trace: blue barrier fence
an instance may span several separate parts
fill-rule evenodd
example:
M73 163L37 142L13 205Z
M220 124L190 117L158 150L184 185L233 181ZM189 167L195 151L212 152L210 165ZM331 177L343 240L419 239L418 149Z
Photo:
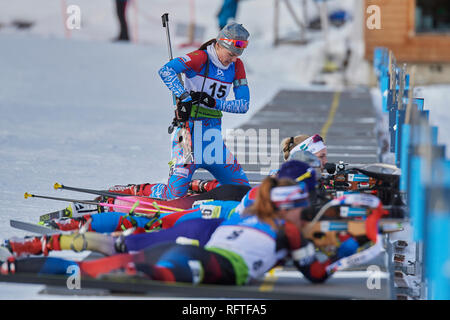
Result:
M410 74L406 72L406 66L399 67L392 52L385 48L376 48L374 52L374 68L382 98L382 111L389 114L390 150L395 156L395 163L397 167L401 168L400 189L403 193L408 210L408 217L413 229L413 240L423 246L423 256L420 260L424 262L423 268L424 280L427 286L426 299L450 300L450 160L445 159L445 146L439 145L437 140L438 128L429 124L429 111L424 109L424 99L418 98L413 99Z

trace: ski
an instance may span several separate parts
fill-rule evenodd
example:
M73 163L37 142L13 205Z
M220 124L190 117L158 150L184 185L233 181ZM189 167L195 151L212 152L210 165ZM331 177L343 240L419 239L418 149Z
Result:
M31 223L15 220L10 220L10 226L17 229L43 235L47 235L58 234L62 232L60 230L52 229L52 228L37 224Z
M69 207L48 213L44 214L39 217L39 222L45 222L51 220L63 218L72 218L81 217L87 214L95 214L103 212L101 206L96 206L96 209L90 208L84 209L82 205L78 202L74 202L73 205L69 206ZM74 211L75 208L75 213Z
M31 194L27 192L24 194L24 198L27 199L31 197L38 198L53 200L62 201L66 201L75 203L79 203L93 205L100 205L101 203L97 201L89 200L83 200L67 198L55 197L32 194Z
M66 218L71 218L72 216L72 212L67 208L59 210L44 214L39 217L39 221L43 222L55 219Z

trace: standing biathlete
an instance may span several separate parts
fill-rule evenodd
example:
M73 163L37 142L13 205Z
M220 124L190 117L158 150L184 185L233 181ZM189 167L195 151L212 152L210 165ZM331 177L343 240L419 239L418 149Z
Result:
M249 106L250 95L243 63L238 57L242 54L248 43L249 32L240 24L230 23L223 28L216 39L212 39L201 46L198 50L172 60L166 64L159 70L159 74L166 85L177 98L176 120L183 124L185 128L178 127L172 137L172 158L168 184L152 184L150 196L160 198L171 199L186 196L193 173L200 168L206 169L222 184L249 185L248 179L241 166L225 145L221 136L221 122L222 112L239 113L247 113ZM180 130L185 130L190 133L192 150L194 157L193 162L185 162L189 155L179 140ZM235 100L226 100L232 86ZM182 73L186 74L184 87L178 77Z

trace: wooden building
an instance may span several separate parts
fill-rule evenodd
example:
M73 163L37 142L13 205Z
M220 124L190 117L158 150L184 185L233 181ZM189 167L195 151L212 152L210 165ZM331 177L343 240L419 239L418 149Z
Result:
M417 65L418 69L417 84L442 83L450 83L450 0L361 0L366 2L364 6L366 20L364 24L365 58L370 61L373 55L373 49L378 46L386 47L392 50L398 62L404 62ZM375 11L371 11L372 5L379 7L379 29L368 29L367 22L373 21Z

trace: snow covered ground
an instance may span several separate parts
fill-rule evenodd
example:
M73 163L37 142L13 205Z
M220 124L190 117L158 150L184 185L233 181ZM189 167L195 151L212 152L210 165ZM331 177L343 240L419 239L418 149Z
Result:
M189 0L167 0L135 1L136 6L130 5L128 12L130 28L136 43L114 43L110 41L118 32L113 0L81 0L65 1L43 0L1 0L0 23L0 205L0 238L26 234L8 227L10 218L36 223L38 215L64 207L66 203L40 199L23 199L24 192L67 197L84 198L79 194L52 190L53 183L58 182L68 185L92 188L104 188L117 184L165 181L167 177L170 138L166 131L172 117L171 96L157 75L157 70L168 60L165 33L161 25L161 14L169 12L174 54L178 56L196 48L179 48L188 39L175 31L178 24L189 23ZM315 86L310 83L317 78L324 61L324 44L320 32L309 32L310 42L305 46L284 45L273 48L273 0L247 0L240 2L237 20L245 25L251 33L250 44L242 58L245 64L251 92L251 109L247 115L225 115L223 129L235 127L246 120L267 102L280 88L336 89L341 86L341 76L330 76L328 86ZM439 126L439 139L449 147L450 139L449 125L450 113L446 105L446 95L450 93L450 86L436 86L422 89L426 104L431 110L431 122ZM204 28L204 40L215 37L218 30L215 15L222 2L209 0L195 0L195 16L197 25ZM345 52L345 42L353 33L354 25L350 23L341 28L331 28L329 38L333 40L332 51L339 55ZM72 3L81 8L81 30L64 30L63 8ZM280 32L291 35L296 29L293 20L288 16L281 21ZM32 21L32 28L21 30L13 26L13 20ZM355 73L364 75L367 66L357 64L357 58L353 66ZM9 297L4 293L12 288L8 285L0 284L0 299ZM351 85L357 85L367 82L363 77L353 76ZM358 0L341 1L343 7L351 9ZM360 55L361 44L357 38L351 44Z

